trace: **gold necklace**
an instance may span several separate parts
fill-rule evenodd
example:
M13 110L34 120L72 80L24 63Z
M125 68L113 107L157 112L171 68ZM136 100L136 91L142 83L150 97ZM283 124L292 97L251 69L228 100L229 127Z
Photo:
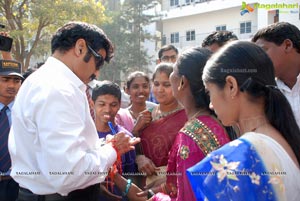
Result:
M140 112L136 113L130 108L129 107L129 111L133 118L136 120L139 115ZM146 108L143 110L142 110L143 112Z
M129 109L129 111L131 115L133 118L133 119L137 119L137 117L133 111L131 110L133 109Z
M179 104L175 109L174 109L170 111L166 112L162 112L160 109L160 104L156 109L154 114L153 117L152 121L157 120L161 118L165 117L182 109L180 106Z

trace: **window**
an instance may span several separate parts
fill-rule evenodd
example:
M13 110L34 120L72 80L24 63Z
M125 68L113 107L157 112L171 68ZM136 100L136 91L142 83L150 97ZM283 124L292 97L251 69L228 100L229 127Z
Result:
M274 23L279 22L279 10L277 8L276 13L274 17Z
M240 24L240 34L251 33L251 22L243 22L241 23Z
M187 31L186 34L186 41L194 41L195 39L195 30L191 30L193 31Z
M226 29L226 25L219 25L221 26L216 26L216 31L225 31Z
M170 0L170 6L175 6L179 5L179 0Z
M186 3L188 4L191 3L196 1L194 0L186 0Z
M166 45L167 43L167 39L165 35L163 35L162 40L162 46Z
M175 32L177 33L171 33L171 43L179 43L179 32Z

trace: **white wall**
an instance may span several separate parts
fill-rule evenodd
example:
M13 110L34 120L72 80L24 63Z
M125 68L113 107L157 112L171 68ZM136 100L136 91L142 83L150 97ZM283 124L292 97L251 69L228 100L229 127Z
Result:
M186 46L200 46L204 38L211 32L216 30L216 26L222 25L226 25L226 29L232 31L241 39L245 39L251 37L251 35L256 32L257 22L257 14L255 10L252 15L248 15L240 16L240 7L234 7L236 8L225 9L218 12L211 12L188 16L189 17L184 17L166 20L163 21L164 33L167 38L167 43L170 43L170 37L171 33L175 32L179 32L180 42L179 44L176 44L178 47L183 48ZM252 23L252 33L250 34L240 34L239 30L241 22L245 22L250 20ZM196 32L196 40L191 43L186 42L185 36L187 30L193 30L193 28Z
M147 53L150 57L152 57L151 63L148 65L148 69L152 72L154 71L156 64L157 52L156 41L152 40L145 40L145 42L143 44L144 48L146 49ZM152 34L150 35L155 36L157 35L156 24L155 22L152 23L142 28L146 31L146 32ZM144 14L154 15L160 13L161 9L161 5L157 4L155 7L144 12Z
M282 9L282 13L279 12L279 21L286 21L296 25L300 30L300 1L298 0L275 1L265 0L247 0L245 2L251 5L254 11L241 16L240 13L243 0L213 0L202 3L186 5L178 7L170 7L170 0L163 0L162 4L163 14L162 22L163 24L163 33L167 38L167 44L170 43L170 37L171 33L179 32L180 42L174 44L179 48L184 49L191 46L197 46L201 45L203 39L210 33L215 30L216 26L222 25L226 25L226 29L232 31L241 39L248 39L259 29L273 22L273 15L269 13L267 9L261 8L254 8L254 3L267 4L275 4L277 3L294 4L298 3L298 9ZM252 33L248 34L240 34L239 30L241 22L245 22L250 20L252 24ZM186 41L186 30L196 30L196 41ZM185 0L180 0L180 5L185 4ZM291 13L283 13L287 11Z

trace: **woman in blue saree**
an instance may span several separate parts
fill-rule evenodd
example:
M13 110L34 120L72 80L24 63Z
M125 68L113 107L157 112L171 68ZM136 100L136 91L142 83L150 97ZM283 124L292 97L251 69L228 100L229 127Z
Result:
M285 97L277 88L275 81L273 64L263 49L250 42L236 41L227 45L213 56L206 64L202 77L211 100L211 106L215 111L218 117L225 126L238 126L240 133L240 137L208 155L205 159L186 171L197 200L284 200L295 201L300 199L300 172L299 168L300 158L300 132L289 104Z

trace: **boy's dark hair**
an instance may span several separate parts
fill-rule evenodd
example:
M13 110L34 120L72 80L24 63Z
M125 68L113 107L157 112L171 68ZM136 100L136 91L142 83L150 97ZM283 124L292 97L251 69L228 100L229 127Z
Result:
M120 88L117 84L107 80L103 81L101 81L101 83L96 85L96 86L92 91L92 100L95 102L98 97L102 95L110 95L114 96L119 100L117 101L121 102L121 92Z
M238 40L238 38L233 32L224 30L225 31L216 31L210 34L204 39L202 43L202 47L206 47L216 43L217 44L221 47L222 46L229 41L234 40Z

